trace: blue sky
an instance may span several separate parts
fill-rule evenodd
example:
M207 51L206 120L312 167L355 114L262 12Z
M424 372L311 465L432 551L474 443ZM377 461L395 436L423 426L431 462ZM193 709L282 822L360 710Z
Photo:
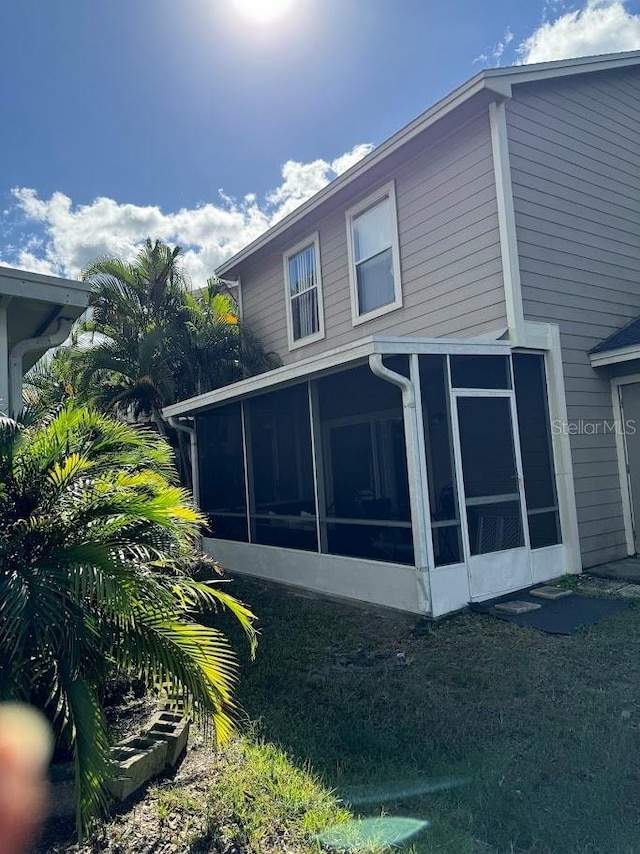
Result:
M0 17L3 39L2 105L5 118L0 166L0 262L74 276L89 259L104 252L128 255L147 234L186 245L188 267L197 284L221 261L359 157L484 66L640 47L640 0L584 0L576 5L562 0L484 0L450 0L445 4L420 0L287 0L291 8L280 19L259 23L242 15L237 6L252 0L100 0L3 0Z

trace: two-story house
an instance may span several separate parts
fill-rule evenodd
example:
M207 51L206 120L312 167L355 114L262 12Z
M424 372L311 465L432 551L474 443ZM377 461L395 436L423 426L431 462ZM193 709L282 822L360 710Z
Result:
M483 71L412 122L222 266L217 274L239 283L244 320L283 361L280 368L166 408L166 413L196 431L198 500L212 521L206 547L229 569L334 595L437 616L481 600L637 552L635 519L640 519L640 322L640 207L640 52Z

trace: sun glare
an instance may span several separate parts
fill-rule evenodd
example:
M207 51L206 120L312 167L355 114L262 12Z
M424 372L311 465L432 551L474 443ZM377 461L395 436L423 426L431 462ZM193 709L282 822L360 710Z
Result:
M294 0L232 0L232 4L235 10L246 20L252 23L259 24L267 24L283 18L291 10Z

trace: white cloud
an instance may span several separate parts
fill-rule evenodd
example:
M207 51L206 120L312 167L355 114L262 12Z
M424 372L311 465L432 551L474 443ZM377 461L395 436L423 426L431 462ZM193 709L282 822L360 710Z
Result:
M268 203L276 207L277 211L274 217L274 221L280 219L289 213L305 200L317 192L328 183L329 179L343 173L372 150L373 146L366 144L355 145L352 150L340 156L331 162L320 159L309 163L301 163L294 161L287 161L282 168L283 183L267 196Z
M503 36L499 41L490 48L487 49L474 59L474 63L479 63L486 66L496 67L501 65L502 58L513 39L514 35L510 27L507 27Z
M555 19L544 23L519 45L518 54L522 63L531 63L640 49L640 15L629 13L625 0L588 0L581 9L565 12Z
M111 255L124 258L130 258L147 236L184 247L184 268L196 286L203 284L221 262L239 250L372 150L372 145L361 144L332 161L318 160L306 164L288 160L282 168L282 183L261 202L252 192L239 201L220 191L220 201L166 213L156 206L143 206L117 202L109 198L101 197L86 205L77 205L64 193L55 191L49 199L40 198L36 190L28 188L15 188L12 192L15 208L30 227L38 226L43 233L42 237L26 234L10 250L3 253L3 261L33 271L76 277L87 263L102 255Z

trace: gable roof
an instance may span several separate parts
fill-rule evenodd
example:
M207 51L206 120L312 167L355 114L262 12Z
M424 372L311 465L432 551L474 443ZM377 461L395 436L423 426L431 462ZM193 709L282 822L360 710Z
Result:
M498 99L511 98L512 86L549 79L617 69L640 65L640 50L620 53L485 70L478 73L374 149L365 157L233 256L219 266L215 272L219 278L229 274L242 262L375 166L401 147L468 101L484 92L494 95Z

